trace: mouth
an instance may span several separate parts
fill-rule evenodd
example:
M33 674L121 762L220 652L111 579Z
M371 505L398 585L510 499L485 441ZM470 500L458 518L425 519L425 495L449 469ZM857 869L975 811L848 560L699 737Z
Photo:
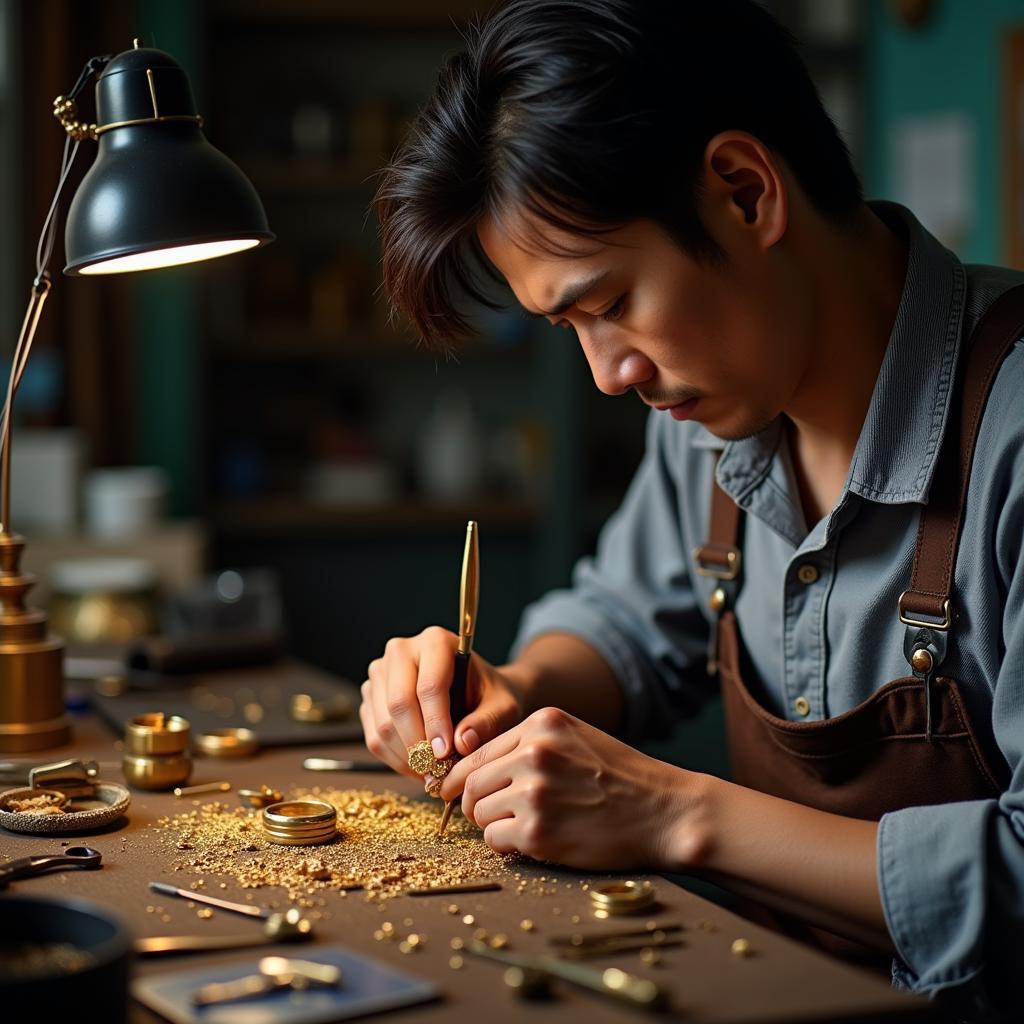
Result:
M694 395L680 402L664 403L648 403L653 410L664 412L668 412L675 420L690 419L700 400L700 396Z
M699 397L695 396L685 401L672 406L666 410L672 418L678 421L691 419L700 401Z

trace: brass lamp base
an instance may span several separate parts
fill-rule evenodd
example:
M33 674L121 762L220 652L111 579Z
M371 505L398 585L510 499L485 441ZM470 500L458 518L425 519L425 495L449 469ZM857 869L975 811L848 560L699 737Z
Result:
M20 561L25 539L17 535L0 533L0 753L22 753L56 747L69 741L71 733L70 721L64 709L63 641L48 633L46 613L25 607L26 595L36 581L34 576L20 572Z

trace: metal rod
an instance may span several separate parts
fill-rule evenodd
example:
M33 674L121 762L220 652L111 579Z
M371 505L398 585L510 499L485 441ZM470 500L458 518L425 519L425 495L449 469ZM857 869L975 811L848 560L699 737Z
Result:
M225 910L253 917L264 919L270 918L271 912L263 908L246 904L240 904L190 890L181 889L167 883L157 882L149 882L149 888L153 891L164 895L173 896L206 904Z
M50 289L49 277L44 277L33 285L32 293L12 359L9 383L4 405L2 443L0 450L0 533L8 535L12 532L10 526L10 448L13 425L12 420L13 403L23 369L28 357L44 305Z

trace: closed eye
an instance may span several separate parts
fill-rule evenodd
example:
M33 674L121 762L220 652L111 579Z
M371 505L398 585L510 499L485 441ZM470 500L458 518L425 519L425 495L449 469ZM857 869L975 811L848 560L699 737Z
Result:
M612 306L601 315L602 319L609 322L613 322L619 319L623 314L626 296L622 295L616 300Z

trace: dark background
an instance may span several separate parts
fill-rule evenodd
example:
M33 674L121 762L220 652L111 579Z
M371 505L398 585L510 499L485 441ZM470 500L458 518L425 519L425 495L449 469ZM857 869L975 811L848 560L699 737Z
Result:
M36 237L53 194L63 137L50 112L53 97L68 90L89 56L128 49L135 35L177 57L191 77L208 138L245 170L260 193L278 241L266 249L201 266L111 279L57 279L32 358L52 369L50 387L19 411L19 425L80 430L92 466L157 464L171 477L169 515L201 540L207 570L270 566L280 579L291 647L297 655L358 681L389 636L414 633L428 624L456 625L459 567L466 519L481 523L483 580L477 650L494 661L504 658L524 603L567 581L575 559L593 548L598 529L618 501L641 454L645 410L634 396L612 399L598 394L572 335L509 313L480 317L480 334L452 361L421 350L410 335L389 325L379 289L375 224L367 212L375 175L429 91L442 58L460 47L460 25L487 5L465 0L0 0L0 221L0 324L9 353L27 297ZM1006 170L1019 155L1016 137L1001 131L1017 6L1011 3L780 2L769 4L804 39L806 57L873 195L894 195L900 180L892 156L905 119L952 112L970 126L969 224L953 241L965 258L1007 263L1015 235L1006 225L1016 192ZM478 481L465 494L437 495L422 453L434 445L438 408L467 408L477 446ZM661 752L721 767L715 708ZM377 490L362 498L336 474L354 471L374 477ZM93 143L85 142L67 194L91 162ZM92 86L79 105L93 117ZM64 265L59 241L53 268Z

